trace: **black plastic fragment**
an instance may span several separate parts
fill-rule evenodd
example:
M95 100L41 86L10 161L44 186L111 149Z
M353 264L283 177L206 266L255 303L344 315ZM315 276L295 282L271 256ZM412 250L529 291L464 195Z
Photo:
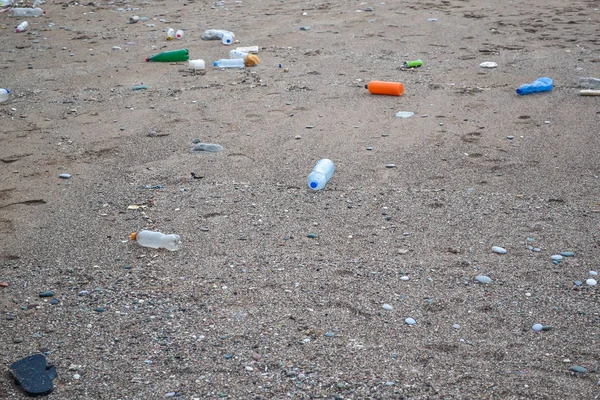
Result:
M53 384L52 380L56 377L56 370L54 365L47 365L45 356L41 354L37 354L22 359L11 364L10 367L15 380L29 396L39 396L49 394L53 389Z

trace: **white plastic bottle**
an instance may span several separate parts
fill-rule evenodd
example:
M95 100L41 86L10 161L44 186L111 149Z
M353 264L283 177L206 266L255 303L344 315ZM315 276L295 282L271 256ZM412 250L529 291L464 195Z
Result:
M167 40L172 40L175 34L175 33L174 29L170 28L168 28L167 31Z
M198 59L194 60L189 60L189 68L195 70L204 70L205 68L205 61L202 59Z
M213 62L213 66L219 68L245 68L245 64L243 59L221 59Z
M222 34L222 38L221 39L223 44L227 45L231 45L233 42L233 35L227 32L226 32Z
M10 5L14 3L14 0L0 0L0 7L5 7Z
M176 31L175 36L178 39L182 39L184 35L184 31L180 29Z
M334 164L331 160L327 159L320 159L317 163L310 174L308 175L307 182L309 187L314 190L318 190L323 189L333 174L335 170Z
M41 16L45 14L45 11L40 8L12 8L13 14L11 14L15 17L37 17Z
M143 230L139 232L135 232L131 234L131 239L137 241L141 246L145 247L156 248L154 249L164 248L170 251L178 251L181 243L181 239L179 235L173 234L165 234L155 231Z
M0 103L7 101L9 97L10 92L8 89L4 88L0 88Z
M250 54L248 53L235 49L230 51L229 56L230 59L244 59Z
M29 26L29 25L28 21L23 21L16 27L15 32L17 33L24 32Z

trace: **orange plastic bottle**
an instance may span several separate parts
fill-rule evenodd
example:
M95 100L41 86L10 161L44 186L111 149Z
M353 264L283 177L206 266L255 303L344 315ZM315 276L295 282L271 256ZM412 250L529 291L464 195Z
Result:
M365 86L371 94L375 94L397 96L401 96L404 91L404 87L402 83L398 82L371 81Z

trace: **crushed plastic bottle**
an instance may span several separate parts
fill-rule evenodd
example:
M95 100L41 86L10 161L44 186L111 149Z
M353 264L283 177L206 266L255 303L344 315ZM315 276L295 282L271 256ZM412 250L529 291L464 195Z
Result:
M45 11L40 8L13 8L12 11L12 16L17 17L37 17L41 16L45 14Z
M221 40L225 44L231 44L235 36L233 32L225 30L217 29L210 29L203 32L202 40Z
M0 88L0 103L5 102L9 99L10 90L5 88Z
M28 21L23 21L16 27L15 32L17 33L24 32L29 26L29 25Z
M179 235L175 234L164 234L160 232L147 230L131 233L131 240L136 241L140 245L144 247L154 248L157 249L164 248L170 251L178 251L181 243L181 239Z
M243 59L221 59L213 62L213 66L219 68L245 68L245 63Z
M541 77L529 84L525 84L516 89L516 93L520 95L524 95L532 93L540 92L551 91L553 87L553 79L546 77Z
M229 56L230 59L245 59L249 54L248 52L244 52L237 49L235 49L230 51Z
M308 175L307 182L309 187L314 190L318 190L323 189L329 180L332 176L335 170L335 165L331 160L327 159L320 159L317 163L310 174Z

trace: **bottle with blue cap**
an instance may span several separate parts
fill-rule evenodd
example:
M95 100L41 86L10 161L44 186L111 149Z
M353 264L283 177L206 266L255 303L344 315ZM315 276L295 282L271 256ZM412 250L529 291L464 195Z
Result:
M320 159L317 163L310 174L308 175L307 182L309 187L314 190L319 190L323 189L329 180L332 176L335 170L335 165L331 160L327 159Z
M245 68L245 63L243 59L221 59L213 62L213 66L219 68Z
M0 88L0 103L8 100L10 92L10 90L5 88Z

